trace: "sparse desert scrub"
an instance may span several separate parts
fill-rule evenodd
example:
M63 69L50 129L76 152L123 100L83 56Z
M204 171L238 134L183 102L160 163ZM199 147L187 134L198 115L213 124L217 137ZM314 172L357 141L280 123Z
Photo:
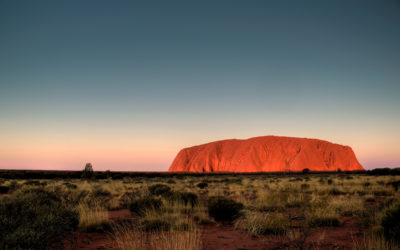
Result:
M298 193L290 192L286 197L286 199L285 206L290 208L299 207L306 207L308 204L310 199L310 195L303 193Z
M345 216L353 216L364 217L368 214L365 208L363 200L360 197L356 196L347 196L349 197L345 197L335 198L330 200L328 206L329 206L336 210L340 215Z
M99 204L94 204L96 205L90 206L85 203L80 203L77 208L78 208L79 214L79 226L80 230L87 231L104 231L108 229L109 229L110 225L109 217L108 215L108 211L100 206Z
M245 230L250 234L256 236L268 234L272 234L276 235L280 234L284 234L290 225L289 219L284 215L280 213L272 213L252 212L248 212L244 217L239 219L235 224L236 227Z

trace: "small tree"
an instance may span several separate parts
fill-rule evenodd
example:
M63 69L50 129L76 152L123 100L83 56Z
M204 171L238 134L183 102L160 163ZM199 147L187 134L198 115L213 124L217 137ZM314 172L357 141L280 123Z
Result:
M86 163L84 170L83 169L82 173L81 177L83 178L87 178L88 179L93 177L94 173L93 168L91 163Z
M310 169L308 168L306 168L302 170L302 173L305 174L310 173Z

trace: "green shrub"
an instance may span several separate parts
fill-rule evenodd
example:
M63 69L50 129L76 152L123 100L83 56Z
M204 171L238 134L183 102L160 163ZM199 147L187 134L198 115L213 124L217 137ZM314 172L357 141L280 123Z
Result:
M145 211L150 209L159 210L162 206L162 202L160 199L151 197L143 197L145 198L140 198L132 200L131 201L128 205L129 210L133 213L138 215L142 215L146 212Z
M163 184L156 184L148 187L149 192L153 195L162 195L170 192L171 190L172 189L168 186Z
M227 198L220 196L213 196L215 197L210 197L208 200L208 205L209 215L212 217L217 221L232 221L240 217L242 214L241 212L243 208L243 204Z
M66 234L70 233L78 227L78 213L76 209L67 204L62 200L55 193L47 191L41 188L35 188L28 190L15 192L11 196L2 198L0 205L0 240L0 249L9 248L19 248L42 249L46 249L53 243L65 238Z
M396 202L390 207L386 210L381 222L381 224L383 228L384 235L387 240L391 240L396 241L400 244L400 237L399 239L400 231L400 222L399 224L400 218L400 202Z

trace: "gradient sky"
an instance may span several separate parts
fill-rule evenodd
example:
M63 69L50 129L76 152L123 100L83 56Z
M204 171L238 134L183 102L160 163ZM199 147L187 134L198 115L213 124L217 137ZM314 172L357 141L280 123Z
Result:
M0 0L0 169L83 169L86 162L91 162L96 170L165 171L181 148L221 139L276 135L317 138L351 146L364 168L389 167L400 167L400 5L398 1L284 1L143 1L139 3L132 1L26 1Z

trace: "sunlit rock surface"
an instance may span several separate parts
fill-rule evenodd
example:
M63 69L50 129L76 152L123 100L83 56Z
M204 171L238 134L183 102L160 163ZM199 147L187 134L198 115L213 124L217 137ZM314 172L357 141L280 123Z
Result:
M358 161L351 147L332 143L323 140L302 138L270 136L265 136L242 140L234 139L218 141L205 144L182 149L177 155L169 169L170 172L178 171L191 172L250 172L301 171L306 168L312 171L336 171L339 169L343 171L364 170Z

